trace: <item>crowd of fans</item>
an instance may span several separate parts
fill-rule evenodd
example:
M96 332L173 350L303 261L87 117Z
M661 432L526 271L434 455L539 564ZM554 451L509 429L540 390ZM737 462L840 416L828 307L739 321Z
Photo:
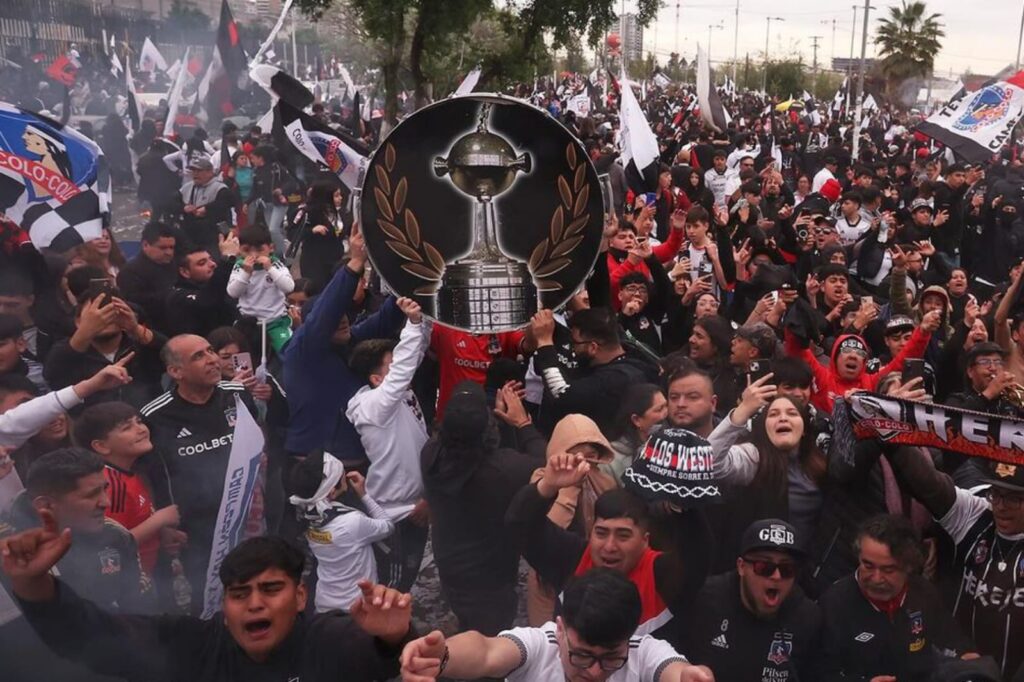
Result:
M0 266L0 418L3 587L23 615L0 626L4 679L340 679L681 680L1024 680L1024 468L957 454L861 439L850 458L833 447L833 414L858 390L1021 419L1024 376L1024 310L1019 303L1024 257L1024 168L1014 142L984 165L962 164L907 130L906 116L883 110L856 132L841 112L778 113L750 93L728 101L734 121L726 132L707 132L687 107L692 93L653 88L644 105L662 151L657 188L631 187L619 159L618 120L602 108L586 119L559 112L554 88L539 97L579 137L600 173L610 175L611 205L595 270L562 310L541 310L524 330L478 335L430 323L414 300L386 295L370 268L347 188L275 147L267 131L227 126L213 142L200 127L172 146L151 117L128 142L135 159L124 175L151 212L137 256L125 260L110 231L66 254L38 253L6 230ZM267 448L248 518L250 534L221 564L222 615L199 620L239 405L258 419ZM715 505L651 504L624 483L624 472L651 439L709 444L722 499ZM411 628L411 597L428 545L459 633ZM342 125L349 115L335 101L314 110L327 124Z

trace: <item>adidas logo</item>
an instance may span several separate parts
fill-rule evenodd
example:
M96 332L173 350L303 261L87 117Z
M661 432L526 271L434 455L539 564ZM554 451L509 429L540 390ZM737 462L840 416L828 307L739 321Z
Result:
M724 633L714 638L711 642L711 646L727 649L729 648L729 646Z
M177 435L178 439L189 437L193 435L186 427L183 427Z
M874 635L873 633L866 632L862 632L854 638L854 640L861 643L865 643L873 639Z
M456 348L458 348L462 349L466 348L466 342L464 339L460 340L456 343Z

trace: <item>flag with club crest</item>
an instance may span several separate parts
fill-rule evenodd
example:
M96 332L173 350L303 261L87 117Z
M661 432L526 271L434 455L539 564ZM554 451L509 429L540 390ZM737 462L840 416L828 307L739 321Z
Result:
M100 236L104 223L109 217L110 177L101 149L92 141L69 126L10 104L0 102L0 218L9 219L26 231L35 246L61 252Z
M138 68L140 72L153 72L154 70L167 71L168 66L163 56L152 42L149 37L146 37L140 55L140 59Z
M346 133L331 128L282 99L276 105L276 114L274 118L274 137L280 146L285 140L304 156L310 160L333 173L351 190L361 186L363 174L369 154L369 149L362 143Z
M659 150L657 140L630 85L623 67L622 79L620 111L622 150L622 161L628 183L635 192L652 192L657 189L658 177Z

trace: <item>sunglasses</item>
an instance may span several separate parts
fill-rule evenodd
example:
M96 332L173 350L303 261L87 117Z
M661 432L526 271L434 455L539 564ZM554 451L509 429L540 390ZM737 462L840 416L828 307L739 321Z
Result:
M751 566L754 573L760 577L767 578L772 578L777 570L782 579L791 579L796 575L797 569L796 565L791 562L786 562L778 563L766 560L742 558L743 561Z

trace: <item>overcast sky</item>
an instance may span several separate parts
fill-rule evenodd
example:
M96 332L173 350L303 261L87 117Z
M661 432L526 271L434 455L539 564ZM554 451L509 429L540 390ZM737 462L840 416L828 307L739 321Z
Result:
M738 53L741 61L748 52L752 61L763 59L768 16L785 18L783 22L771 21L769 56L802 53L809 65L812 55L812 36L819 35L818 63L828 64L832 56L850 56L853 4L851 0L739 0ZM1015 61L1023 0L927 0L929 12L940 13L946 35L936 65L936 75L947 77L952 69L954 77L968 69L975 74L990 74ZM654 48L661 62L666 61L670 52L678 49L688 60L692 58L698 41L703 45L708 42L709 25L723 23L725 28L711 30L711 55L713 61L732 58L735 26L735 0L665 0L657 19L647 27L644 37L644 53ZM900 5L898 0L874 0L869 23L868 56L874 55L872 38L879 16L888 16L888 7ZM855 56L860 56L863 5L861 1L858 8ZM636 7L635 1L625 0L626 12ZM833 46L833 19L835 23L835 37Z

